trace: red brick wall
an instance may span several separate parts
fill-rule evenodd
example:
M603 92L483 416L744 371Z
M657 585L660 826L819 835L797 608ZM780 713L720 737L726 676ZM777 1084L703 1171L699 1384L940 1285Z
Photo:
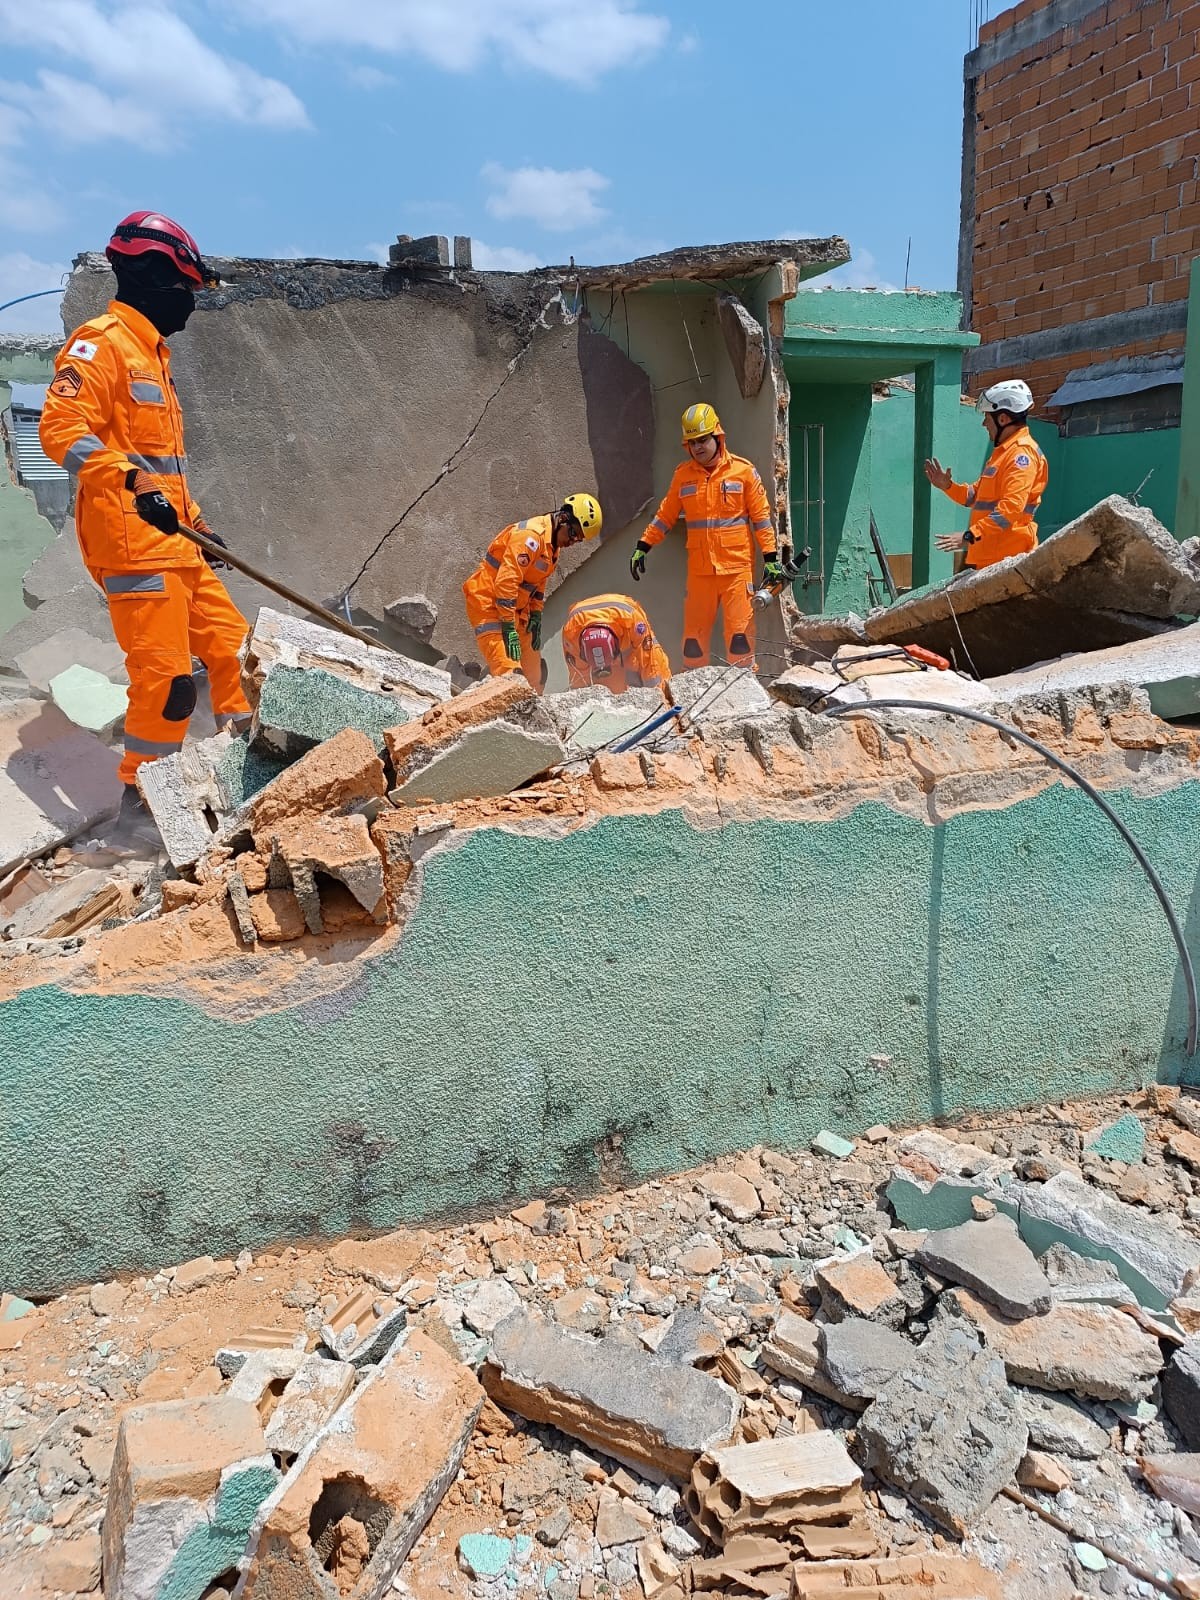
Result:
M1186 298L1191 258L1200 252L1200 0L1106 0L1080 22L1002 60L977 78L975 88L975 207L972 323L983 343ZM1072 368L1088 365L1088 356L1078 354L1021 365L1042 404ZM1147 341L1115 345L1093 353L1096 361L1183 348L1183 334L1177 333ZM980 44L999 39L1017 23L1041 11L1048 0L1026 0L982 27ZM990 377L982 371L971 383L976 390Z

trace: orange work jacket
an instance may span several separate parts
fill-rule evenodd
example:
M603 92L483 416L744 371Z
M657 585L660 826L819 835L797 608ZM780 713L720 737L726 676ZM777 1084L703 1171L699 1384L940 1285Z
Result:
M991 452L982 474L974 485L952 483L946 493L957 503L970 508L969 529L972 539L967 547L964 566L982 569L1007 557L1033 550L1037 544L1037 527L1034 517L1049 480L1046 459L1027 427L1023 427Z
M105 313L77 327L57 358L39 429L44 452L76 478L76 532L88 572L191 568L203 562L201 551L184 538L162 534L138 516L124 480L133 467L151 474L182 520L194 525L202 513L188 491L182 412L171 376L169 348L148 319L134 308L113 300Z
M485 606L492 605L503 615L526 615L542 611L544 606L546 586L556 566L557 556L553 543L552 516L540 515L507 526L490 543L482 561L464 584L464 592Z
M720 434L721 450L715 461L705 468L689 458L677 467L669 489L641 540L650 547L659 543L682 515L686 525L689 572L699 575L733 575L753 572L755 542L764 555L774 554L776 543L769 502L758 471L749 460L729 453Z
M620 678L622 688L633 676L645 687L659 687L670 674L669 660L657 642L645 610L628 596L621 594L604 594L580 601L570 609L563 627L562 644L572 686L586 686L592 679L582 659L580 636L588 626L599 625L609 628L615 634L621 654Z

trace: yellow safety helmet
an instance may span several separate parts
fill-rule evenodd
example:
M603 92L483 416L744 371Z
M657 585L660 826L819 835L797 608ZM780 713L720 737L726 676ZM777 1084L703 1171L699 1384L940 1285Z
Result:
M720 420L713 406L705 401L688 406L682 417L682 441L685 445L689 442L721 431Z
M562 502L562 509L570 513L582 531L585 541L599 537L603 523L602 511L598 501L593 495L581 492L567 495Z

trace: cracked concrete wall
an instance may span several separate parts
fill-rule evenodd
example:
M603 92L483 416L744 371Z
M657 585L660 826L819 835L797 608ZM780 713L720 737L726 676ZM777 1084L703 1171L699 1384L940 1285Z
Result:
M807 721L812 750L777 755L774 778L732 744L722 771L672 791L681 756L657 757L658 787L646 789L633 756L606 769L608 814L585 813L575 826L504 801L492 826L463 815L418 864L406 926L327 938L254 957L238 951L231 931L218 961L193 910L96 937L79 954L0 963L0 1256L6 1285L28 1293L278 1240L394 1226L599 1182L602 1149L619 1148L624 1177L678 1169L758 1141L798 1149L824 1125L851 1136L867 1127L1177 1080L1186 1071L1184 993L1161 909L1119 839L1081 793L981 729L947 739L918 721L904 733ZM1104 787L1162 875L1194 947L1200 928L1200 889L1193 846L1200 820L1194 736L1164 733L1162 751L1145 748L1152 719L1134 717L1117 746L1087 713L1061 747ZM517 983L511 929L522 929Z

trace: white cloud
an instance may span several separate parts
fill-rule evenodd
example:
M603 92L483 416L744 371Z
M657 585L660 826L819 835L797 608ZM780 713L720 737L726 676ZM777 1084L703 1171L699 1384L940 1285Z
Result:
M472 72L494 56L507 66L538 71L562 80L587 85L609 70L643 62L663 48L671 28L667 18L642 9L642 0L355 0L354 5L332 6L325 0L231 0L250 24L273 24L291 39L319 46L358 47L389 54L420 56L446 71Z
M396 85L398 81L395 76L370 65L351 65L346 70L346 77L355 86L372 91Z
M59 287L70 269L66 262L36 260L25 252L0 252L0 305L23 296ZM0 332L59 332L61 328L60 308L61 298L57 295L45 295L0 312Z
M75 144L114 139L162 148L190 131L197 119L292 131L310 126L302 103L287 85L211 48L165 3L137 0L124 4L103 0L0 0L0 31L7 44L51 57L55 65L38 71L32 82L0 82L0 141L17 133L39 138L47 136ZM73 62L83 76L60 70Z
M472 259L474 268L481 271L524 272L544 264L544 258L532 252L509 246L492 246L479 239L472 239Z
M609 179L589 168L569 170L527 167L507 170L493 161L483 167L481 175L494 190L485 203L489 214L501 220L528 220L549 231L578 230L592 225L608 214L597 204L595 196L609 187Z
M57 227L64 219L62 209L48 191L46 177L36 175L0 151L0 225L22 233L45 232Z

